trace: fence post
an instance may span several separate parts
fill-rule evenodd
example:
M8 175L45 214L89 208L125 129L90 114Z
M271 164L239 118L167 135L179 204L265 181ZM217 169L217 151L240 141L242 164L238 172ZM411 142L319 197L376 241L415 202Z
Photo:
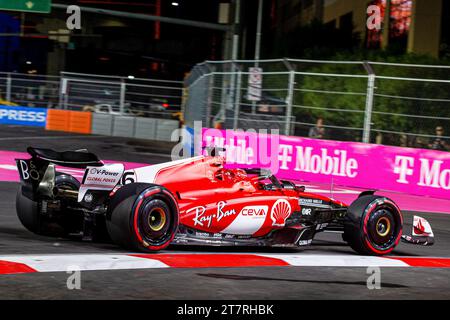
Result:
M226 104L223 109L223 122L226 127L227 121L227 110L232 110L235 101L236 87L236 78L237 74L235 70L238 70L234 60L232 61L230 72L230 83Z
M364 117L364 124L362 141L365 143L370 143L371 124L372 120L372 115L374 96L375 85L376 75L372 67L368 61L363 61L363 65L365 69L368 74L368 79L366 99L366 103Z
M295 71L291 70L289 73L289 86L288 95L286 100L287 104L286 116L285 125L285 135L290 135L291 128L291 124L292 110L294 93L295 79Z
M364 118L364 124L363 137L362 141L365 143L370 143L371 124L372 120L373 99L374 95L375 83L375 74L371 73L368 78L367 94L366 98L366 102Z
M238 122L240 110L241 94L241 88L242 72L240 69L237 74L237 83L235 92L234 111L233 128L235 131L238 127Z
M219 121L221 121L223 117L223 109L226 104L227 100L228 93L229 87L229 82L228 75L226 74L222 74L222 82L221 97L220 104L219 106L220 110L216 116ZM224 65L220 71L224 72L228 70L226 63L224 68ZM214 127L215 123L213 123Z
M211 120L212 108L214 97L214 90L215 76L214 78L215 72L215 67L208 66L209 70L208 83L208 87L206 88L207 92L206 118L205 125L208 128L212 127L211 126Z
M12 82L11 73L8 73L7 77L6 90L6 101L7 101L11 102L11 98Z
M59 104L58 108L61 109L67 109L67 104L68 84L68 79L64 77L64 73L62 72L61 71L60 78L59 98Z
M120 105L119 103L120 110L120 114L123 115L125 110L125 105L126 87L126 83L124 79L121 79L120 92Z

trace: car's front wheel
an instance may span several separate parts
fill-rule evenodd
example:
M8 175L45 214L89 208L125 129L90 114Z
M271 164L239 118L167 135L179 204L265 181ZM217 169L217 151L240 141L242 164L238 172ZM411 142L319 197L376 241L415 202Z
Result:
M175 236L178 229L179 215L176 200L166 188L157 185L138 183L133 183L121 187L112 197L108 209L106 220L106 224L108 232L113 242L123 247L146 252L152 252L161 250L167 247L171 242Z
M400 210L394 202L386 197L373 195L367 195L359 198L352 203L348 209L347 215L344 224L344 238L353 249L360 254L367 255L386 255L393 251L399 242L402 234L403 218Z

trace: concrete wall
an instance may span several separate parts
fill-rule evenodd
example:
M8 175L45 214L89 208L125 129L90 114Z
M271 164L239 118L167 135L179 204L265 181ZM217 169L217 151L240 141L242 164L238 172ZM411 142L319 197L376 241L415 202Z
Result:
M113 131L113 123L114 117L111 115L107 114L93 113L92 128L92 133L94 134L111 136Z
M135 133L135 124L136 118L132 117L122 116L115 116L114 119L113 130L112 135L115 136L124 137L128 137L133 138Z
M156 140L165 141L171 141L171 136L174 130L176 130L179 126L178 121L170 120L158 120L158 122L156 134Z
M156 140L157 136L158 126L159 119L143 118L136 118L136 121L135 126L136 124L135 133L135 138L144 139Z
M117 116L107 114L93 113L92 126L92 134L96 134L110 136L115 136L164 141L171 141L171 136L174 130L179 129L179 122L175 120L158 119L139 117Z

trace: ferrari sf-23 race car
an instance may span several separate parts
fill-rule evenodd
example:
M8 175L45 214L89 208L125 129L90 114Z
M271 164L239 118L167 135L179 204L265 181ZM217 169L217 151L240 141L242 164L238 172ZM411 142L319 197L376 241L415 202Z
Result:
M266 169L231 169L226 166L224 157L218 156L211 150L206 155L128 170L121 164L104 164L96 155L84 150L59 152L48 149L29 148L31 159L16 159L21 181L16 200L16 208L19 219L28 230L40 235L78 237L84 240L102 241L106 239L131 250L152 252L164 249L170 244L267 246L296 247L310 245L316 233L323 231L341 231L344 240L357 252L366 255L384 255L390 253L402 239L412 244L429 245L435 241L429 222L422 218L415 216L412 235L402 235L403 221L401 210L393 201L372 191L365 191L349 206L339 201L305 191L305 187L286 180L279 180ZM59 167L86 169L81 182Z

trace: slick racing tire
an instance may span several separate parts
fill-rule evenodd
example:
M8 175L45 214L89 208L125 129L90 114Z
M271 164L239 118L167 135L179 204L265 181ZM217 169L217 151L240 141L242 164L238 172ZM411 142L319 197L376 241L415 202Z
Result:
M403 222L401 211L393 201L383 196L370 195L366 195L359 198L352 203L348 209L348 212L344 222L344 238L354 251L363 255L386 255L393 251L401 239Z
M66 229L61 221L52 220L40 214L40 204L38 201L34 201L24 196L22 191L22 187L20 187L16 196L16 210L19 220L26 229L36 234L50 236L62 236L66 234ZM73 176L66 174L57 172L55 179L55 186L66 189L74 190L74 191L79 189L80 183Z
M107 230L113 242L125 248L135 250L146 252L153 252L161 250L167 247L171 242L177 233L179 221L179 213L177 203L172 194L164 187L157 185L138 183L132 183L121 187L112 197L108 209L106 217L106 222Z

